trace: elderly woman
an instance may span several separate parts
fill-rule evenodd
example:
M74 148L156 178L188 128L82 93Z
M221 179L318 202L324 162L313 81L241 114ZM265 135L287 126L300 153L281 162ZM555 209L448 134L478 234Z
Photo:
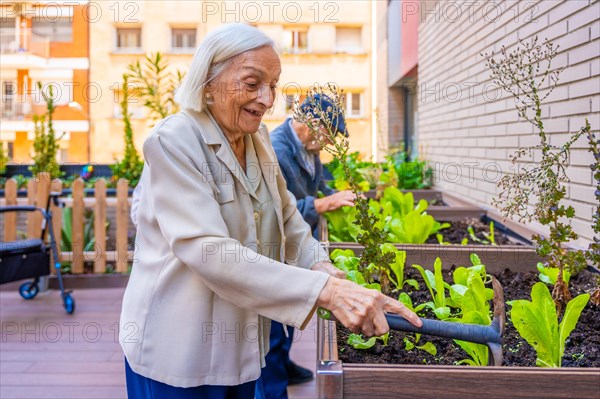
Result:
M136 219L138 223L135 262L124 297L121 318L120 342L126 357L126 375L129 398L252 398L268 347L269 319L304 329L317 306L331 310L335 317L352 330L371 336L383 334L389 329L383 312L399 313L418 325L420 320L398 302L333 275L338 273L302 218L280 172L262 117L273 105L281 67L273 42L256 28L239 24L224 26L208 34L198 49L188 73L176 97L183 111L159 122L144 144L145 167L141 180L143 187Z

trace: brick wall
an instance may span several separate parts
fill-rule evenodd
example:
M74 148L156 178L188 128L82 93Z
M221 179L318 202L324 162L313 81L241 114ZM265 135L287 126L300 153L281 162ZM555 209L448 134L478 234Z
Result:
M494 88L480 53L498 51L504 44L509 50L514 49L519 39L531 40L536 35L542 40L546 38L561 46L553 65L566 68L561 75L559 85L546 101L543 110L545 125L552 144L564 142L568 132L576 132L588 117L594 131L600 129L600 0L485 1L430 1L421 4L421 23L419 29L419 111L418 130L422 155L436 166L436 185L465 197L491 209L492 198L499 192L496 184L502 174L510 170L509 156L517 147L537 144L537 136L529 123L519 120L512 98ZM572 224L582 237L578 245L584 246L593 235L590 224L594 206L594 192L590 167L592 156L585 151L585 140L579 140L573 150L571 164L567 171L571 180L568 186L568 204L573 205L578 213ZM534 154L535 161L540 154Z

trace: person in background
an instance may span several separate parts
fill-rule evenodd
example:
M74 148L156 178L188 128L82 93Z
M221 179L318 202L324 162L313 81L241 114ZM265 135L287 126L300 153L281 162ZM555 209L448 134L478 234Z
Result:
M327 186L323 177L323 168L318 154L322 149L322 142L326 141L325 137L316 138L306 124L289 118L271 132L271 140L282 172L287 184L287 189L295 196L298 209L305 221L310 225L313 234L317 239L319 217L325 212L335 210L343 206L354 206L354 194L350 191L336 192ZM256 399L287 399L287 386L310 381L314 374L309 370L298 365L290 359L290 352L294 334L294 327L284 326L276 321L271 321L270 348L265 360L266 364L257 383ZM320 109L331 110L327 115L332 125L337 128L337 134L348 136L344 118L341 113L329 98L316 95L314 100L320 103ZM308 111L313 107L305 100L300 107ZM344 278L344 274L340 271L335 277ZM318 198L319 192L323 194L323 198Z

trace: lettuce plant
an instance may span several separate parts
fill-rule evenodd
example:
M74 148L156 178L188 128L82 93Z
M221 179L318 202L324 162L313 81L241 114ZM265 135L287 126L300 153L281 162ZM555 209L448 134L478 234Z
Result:
M420 350L424 350L434 356L437 354L437 349L432 342L428 341L418 346L421 338L421 334L415 333L415 336L407 335L403 340L406 350L409 351L415 348ZM402 292L399 296L398 300L406 306L410 311L417 312L410 297L406 292Z
M449 306L447 306L445 292L445 284L442 273L442 263L440 258L436 258L434 265L434 272L425 269L421 266L415 264L411 265L418 270L422 276L425 283L432 297L432 301L420 305L415 308L418 312L419 311L426 307L431 309L440 320L444 320L450 317L451 310Z
M346 273L346 278L364 287L371 289L375 289L381 292L381 285L375 282L367 282L360 268L360 258L356 257L352 250L346 250L336 249L331 253L330 258L335 266Z
M381 246L382 251L384 254L389 253L395 253L395 261L390 264L390 270L394 275L393 277L390 272L389 278L391 282L395 285L396 289L402 290L405 284L409 285L415 289L419 289L419 283L414 279L405 279L405 272L406 252L398 250L394 245L387 243Z
M350 334L347 340L347 343L356 349L366 350L374 346L377 340L381 340L384 346L387 346L389 338L389 332L381 336L376 336L372 337L367 340L365 340L361 334L356 334L354 333Z
M455 321L471 324L491 325L489 300L490 299L489 290L493 298L493 290L485 287L482 275L485 275L485 268L482 273L478 271L476 266L475 266L466 273L466 288L458 302L461 310L461 317ZM469 359L463 359L457 363L475 366L484 366L488 364L488 349L486 345L478 344L465 341L455 340L456 343L469 355ZM458 277L459 282L465 276ZM455 276L455 283L457 279Z
M512 306L509 314L515 327L521 336L535 349L537 356L536 365L542 367L560 367L564 353L565 342L575 327L583 309L591 296L587 293L579 295L568 302L560 323L558 319L557 309L548 288L545 283L539 282L533 286L531 293L531 301L525 300L515 300L507 303Z
M546 267L543 263L539 262L537 264L537 268L539 272L539 280L549 285L555 285L559 274L559 269L555 268ZM568 285L570 280L571 274L568 270L564 270L562 276L564 282Z
M430 215L426 213L428 203L422 199L415 205L412 193L405 194L394 187L387 187L382 198L378 201L370 200L368 204L368 210L373 227L385 233L382 239L391 243L405 243L422 244L431 235L451 225L447 223L439 223ZM330 240L337 242L357 242L360 235L364 234L364 230L357 220L359 213L357 209L344 207L335 211L326 213L325 217L328 221Z

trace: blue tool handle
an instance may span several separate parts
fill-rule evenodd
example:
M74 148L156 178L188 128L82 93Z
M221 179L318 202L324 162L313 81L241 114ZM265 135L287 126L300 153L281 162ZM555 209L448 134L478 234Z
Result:
M501 343L501 337L499 331L490 326L450 322L421 318L423 325L419 327L414 326L407 320L401 316L393 314L386 314L387 321L391 329L406 332L411 332L466 341L482 344L497 343Z

